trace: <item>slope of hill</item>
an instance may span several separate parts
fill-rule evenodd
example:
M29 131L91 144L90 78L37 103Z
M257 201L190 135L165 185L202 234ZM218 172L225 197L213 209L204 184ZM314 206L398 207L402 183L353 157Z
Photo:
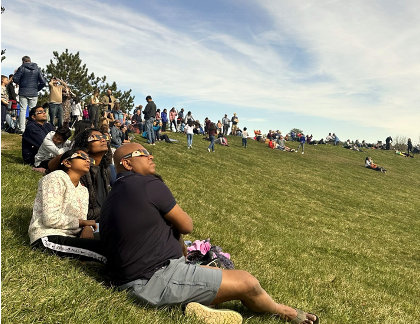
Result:
M145 145L153 153L157 168L180 205L194 220L194 232L185 238L190 240L210 238L212 242L230 253L237 269L247 270L256 276L267 291L276 301L319 314L323 323L417 323L420 316L418 304L420 290L420 156L413 159L397 156L393 152L369 150L366 154L331 146L306 146L304 155L273 150L260 143L249 141L248 149L243 149L239 138L228 137L230 147L216 146L216 153L207 153L208 142L194 135L193 150L187 150L185 137L176 133L169 136L182 141L174 144L158 143L155 147ZM30 249L27 232L38 181L42 176L22 164L19 135L2 134L2 208L2 322L7 323L195 323L183 317L179 308L161 310L147 309L135 305L122 293L110 289L103 268L44 254ZM242 312L246 323L278 323L279 319L251 314L237 301L221 305ZM364 160L369 154L377 164L389 170L386 175L364 168ZM293 149L298 143L289 143Z

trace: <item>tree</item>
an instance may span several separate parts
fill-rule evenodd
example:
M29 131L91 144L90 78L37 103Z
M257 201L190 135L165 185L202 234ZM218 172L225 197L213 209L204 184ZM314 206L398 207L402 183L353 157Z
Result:
M303 133L303 131L298 128L294 128L290 130L289 134L291 134L293 132L297 134L299 133Z
M68 84L72 92L82 101L90 104L90 98L96 88L100 90L100 94L103 96L108 88L112 90L114 95L120 102L120 107L125 111L132 108L134 105L134 96L131 96L131 90L122 92L121 90L118 90L115 81L110 85L106 82L106 76L100 77L96 77L94 73L90 73L86 65L82 63L79 52L75 54L71 53L70 54L67 48L61 55L56 51L53 52L54 57L51 59L49 64L42 71L49 82L54 77L62 80ZM48 102L48 91L46 90L40 95L38 100L41 105Z
M4 55L6 51L6 49L1 49L1 62L3 62L3 60L7 57L5 56ZM1 6L1 14L3 14L5 10L5 7Z

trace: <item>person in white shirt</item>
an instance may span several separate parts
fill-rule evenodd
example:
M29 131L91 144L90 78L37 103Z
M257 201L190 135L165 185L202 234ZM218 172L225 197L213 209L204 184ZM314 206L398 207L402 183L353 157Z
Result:
M242 147L243 145L246 149L247 147L247 139L249 136L249 132L248 134L247 129L245 126L242 133Z
M87 220L89 194L87 188L80 184L80 178L88 172L93 161L83 150L73 149L63 154L60 159L60 170L55 171L42 178L38 183L38 189L33 208L33 213L28 231L31 246L35 247L56 255L76 258L85 261L93 261L106 263L106 259L103 255L101 242L94 239L94 232L98 228L94 220Z
M43 173L48 169L48 164L51 159L58 155L62 154L70 149L70 143L71 143L68 139L71 135L71 130L65 126L60 126L56 131L52 131L47 134L42 143L35 157L35 163L34 161L35 168L40 168L44 170L33 170Z
M74 98L72 102L71 107L72 120L71 122L72 128L76 121L81 120L81 117L83 114L82 108L78 98Z
M185 126L184 131L187 135L187 141L188 149L192 149L193 133L194 135L193 130L194 130L193 121L191 120L189 120L187 125Z

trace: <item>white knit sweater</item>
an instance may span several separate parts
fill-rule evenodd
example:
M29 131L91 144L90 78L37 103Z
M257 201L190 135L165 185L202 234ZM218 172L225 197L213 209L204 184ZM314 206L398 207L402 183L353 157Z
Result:
M80 232L79 223L79 219L87 220L89 194L87 188L82 186L80 182L76 188L72 182L68 174L63 171L59 170L51 173L42 178L38 183L38 189L33 208L33 213L28 232L31 244L40 238L51 235L74 236Z

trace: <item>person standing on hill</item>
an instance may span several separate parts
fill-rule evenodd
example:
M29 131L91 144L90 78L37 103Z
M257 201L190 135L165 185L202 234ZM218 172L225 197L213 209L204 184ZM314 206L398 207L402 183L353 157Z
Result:
M226 115L222 118L223 130L223 135L226 136L228 135L228 132L230 120L227 116L227 114L224 114Z
M299 143L300 141L298 148L296 149L296 153L298 153L300 147L302 147L302 154L304 154L304 147L305 141L305 137L303 133L301 133L299 139Z
M55 77L53 77L49 84L49 89L50 93L49 100L49 113L50 123L55 126L62 127L63 125L63 118L62 95L63 91L68 85L63 81ZM55 122L55 118L57 118L57 125Z
M244 127L242 134L242 147L243 145L246 149L247 147L247 139L249 136L249 134L246 127Z
M411 154L409 153L412 152L412 145L411 138L409 138L407 144L407 154Z
M232 127L231 132L233 136L236 136L236 131L238 127L237 125L239 121L238 116L237 118L236 113L234 113L234 115L231 119L232 123Z
M177 117L177 113L175 109L175 107L174 107L170 110L169 115L170 125L170 129L172 132L172 125L174 125L174 130L176 133L177 129L177 125L176 121Z
M215 152L214 145L215 140L215 136L217 131L216 127L214 123L210 123L208 131L209 137L211 142L208 148L208 152L213 151L211 152Z
M112 95L112 91L113 90L109 89L107 90L107 94L103 96L102 100L102 104L105 110L110 111L112 111L114 107L114 105L116 101L115 97Z
M156 114L156 106L154 102L153 103L152 98L150 95L146 97L147 104L144 111L143 110L146 126L145 124L146 129L147 139L148 144L155 145L155 138L153 130L153 124Z
M24 56L22 59L22 64L17 70L14 75L13 79L15 83L19 85L19 97L20 111L18 127L18 133L22 134L25 130L26 124L26 116L27 106L30 109L35 108L38 100L38 92L44 88L47 82L41 72L36 63L32 63L29 56Z
M392 140L391 136L388 136L386 139L386 150L390 150L390 145L393 140Z

